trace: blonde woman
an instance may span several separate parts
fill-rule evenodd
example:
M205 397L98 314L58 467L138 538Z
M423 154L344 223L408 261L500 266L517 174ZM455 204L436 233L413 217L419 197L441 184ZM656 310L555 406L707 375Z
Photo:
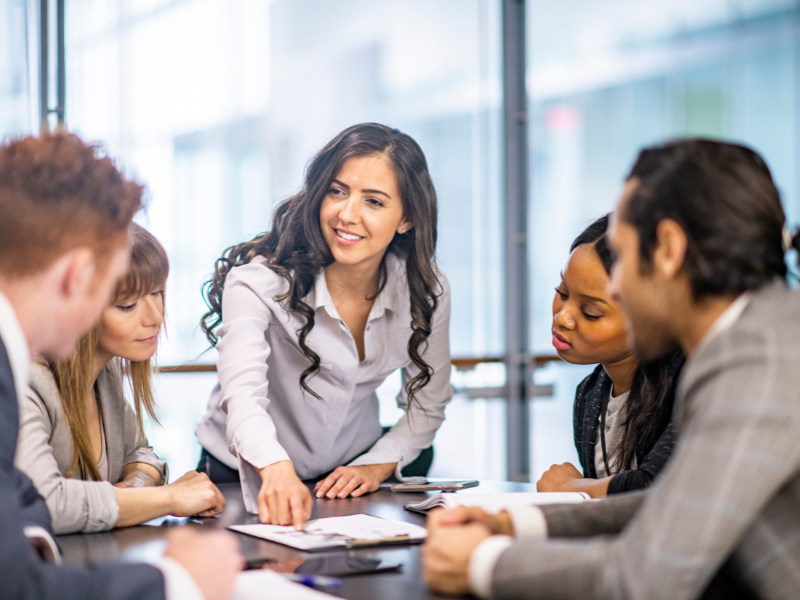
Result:
M222 511L226 501L205 474L190 472L167 486L167 465L157 457L149 446L142 427L144 413L155 419L155 405L151 386L152 358L156 351L159 333L164 319L164 290L169 268L167 257L160 243L142 227L132 224L131 229L131 261L128 274L119 284L113 300L94 329L81 340L73 356L65 361L53 364L36 361L31 365L30 387L21 407L19 438L16 457L17 466L29 476L47 503L55 533L94 532L138 524L166 514L211 516ZM127 402L123 390L126 379L132 393L134 407Z

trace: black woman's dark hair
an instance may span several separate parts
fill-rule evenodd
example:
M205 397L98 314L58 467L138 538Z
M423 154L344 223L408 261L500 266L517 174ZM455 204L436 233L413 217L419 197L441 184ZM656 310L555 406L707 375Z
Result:
M684 268L691 285L695 301L710 296L736 294L759 287L776 277L786 278L787 269L784 257L783 231L785 219L779 191L763 158L753 150L741 145L703 139L681 139L642 150L627 177L638 184L622 209L620 218L633 226L638 233L643 270L646 274L651 266L658 224L665 219L672 219L681 226L688 239ZM791 241L793 247L800 248L800 237L795 235Z
M315 312L303 299L313 289L317 275L335 260L324 238L320 225L320 206L344 163L350 158L383 155L389 160L394 170L405 217L413 226L407 233L395 235L387 250L404 261L411 308L411 335L408 344L408 356L420 372L405 384L410 405L417 394L430 380L434 370L421 358L432 327L432 318L443 290L437 276L435 253L437 237L437 199L424 154L418 144L409 136L397 130L375 123L365 123L352 126L338 134L309 162L302 190L279 205L274 215L271 229L250 241L228 248L216 262L214 275L203 287L208 310L201 320L201 327L213 347L217 342L216 328L222 323L222 298L225 279L231 268L248 263L258 256L266 258L268 267L289 282L289 291L274 298L288 310L303 317L306 323L297 331L300 348L311 363L301 375L299 383L302 389L317 398L322 399L308 385L307 380L320 371L320 356L305 342L315 323ZM378 294L386 284L387 271L384 258L380 270Z
M651 450L670 421L677 377L685 359L682 353L679 349L659 359L638 366L633 379L630 392L624 408L624 432L619 443L606 462L617 465L619 471L634 469L636 457L645 455ZM610 275L613 262L613 257L608 244L607 235L610 213L597 219L575 238L570 248L570 254L579 246L586 244L592 247L600 260L607 275Z

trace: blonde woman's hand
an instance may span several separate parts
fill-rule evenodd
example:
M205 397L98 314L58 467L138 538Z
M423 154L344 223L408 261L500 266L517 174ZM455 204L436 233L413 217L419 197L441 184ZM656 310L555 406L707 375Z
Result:
M295 529L302 530L305 522L310 518L313 504L313 500L307 487L298 477L290 461L279 461L260 470L262 484L258 497L259 518L261 522L282 525L294 525Z
M342 466L337 468L327 477L315 485L314 494L319 498L345 498L349 496L357 497L377 490L382 482L395 472L396 463L379 464L354 466Z
M167 495L167 505L165 513L177 516L194 516L209 517L220 513L225 509L226 501L221 492L210 480L206 474L190 471L174 482L162 488Z

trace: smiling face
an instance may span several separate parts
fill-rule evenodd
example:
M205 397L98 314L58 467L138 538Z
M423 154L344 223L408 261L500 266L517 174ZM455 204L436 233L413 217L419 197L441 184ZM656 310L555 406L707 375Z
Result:
M334 179L320 209L320 225L325 239L337 263L349 266L362 266L377 269L389 245L397 234L406 233L411 227L405 218L394 170L388 158L382 154L348 159Z
M150 293L137 297L120 298L103 312L97 347L99 351L108 355L121 357L133 362L148 361L156 352L159 332L164 319L164 289L160 288Z
M573 251L562 274L562 280L556 291L553 302L552 342L562 360L575 364L597 364L610 365L631 356L627 341L624 316L619 306L607 293L608 277L601 261L591 244L582 244Z

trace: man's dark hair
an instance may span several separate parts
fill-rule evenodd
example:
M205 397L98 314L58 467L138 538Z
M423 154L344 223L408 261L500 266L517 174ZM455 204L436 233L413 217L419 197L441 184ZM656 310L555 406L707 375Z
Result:
M638 234L644 269L651 265L656 241L657 225L664 219L672 219L682 227L688 240L684 266L696 300L709 296L733 294L760 287L777 276L785 278L787 272L783 247L783 230L785 218L779 194L766 163L758 153L741 145L701 139L683 139L644 149L640 153L628 177L637 181L637 185L619 217L634 227Z

